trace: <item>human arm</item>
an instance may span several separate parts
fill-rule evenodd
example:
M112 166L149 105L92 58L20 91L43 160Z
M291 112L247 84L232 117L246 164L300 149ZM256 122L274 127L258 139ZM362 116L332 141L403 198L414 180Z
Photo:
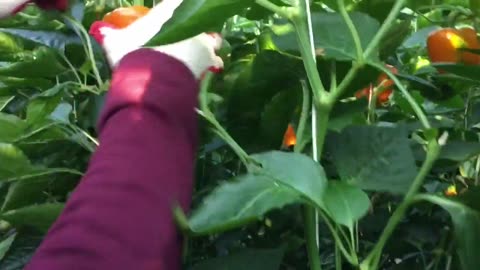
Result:
M107 101L99 124L100 146L92 158L88 171L70 198L63 213L48 234L26 270L103 269L129 269L170 270L180 269L180 243L171 214L171 207L178 202L183 209L188 209L192 190L194 158L197 136L197 121L194 109L197 100L198 84L190 70L183 64L169 56L145 48L128 54L119 64L115 72Z
M211 67L222 68L221 60L214 53L219 48L221 41L217 35L202 34L170 45L149 49L130 48L117 50L127 56L115 54L118 61L109 61L113 69L113 78L99 124L99 146L91 160L86 174L69 199L63 212L49 232L28 266L26 270L103 269L124 269L173 270L180 269L180 241L172 216L172 207L178 203L184 210L188 210L193 184L193 172L197 135L197 117L195 112L198 90L198 81L204 71ZM105 35L103 46L108 56L112 52L107 48L115 48L113 44L124 45L130 36L122 36L124 32L109 31L100 34L114 34L117 39ZM182 1L176 0L165 0L155 9L169 7L170 3Z

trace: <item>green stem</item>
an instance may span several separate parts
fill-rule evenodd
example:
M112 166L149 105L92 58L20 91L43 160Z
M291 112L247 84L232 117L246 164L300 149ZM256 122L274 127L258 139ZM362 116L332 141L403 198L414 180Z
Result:
M387 74L394 82L399 90L400 90L407 100L416 114L425 129L430 129L431 127L430 123L429 123L428 119L420 106L406 89L401 83L398 79L389 69L384 66L380 64L374 63L369 63L373 66Z
M305 236L309 261L311 270L321 270L321 265L318 245L317 244L317 225L316 218L317 214L315 208L307 204L304 207L304 220Z
M331 82L330 85L330 93L335 91L335 90L337 87L337 79L336 66L336 62L332 61L330 68L330 78Z
M286 7L281 7L267 0L255 0L256 3L261 6L285 18L290 18L290 12L288 12L288 8Z
M318 141L317 149L319 160L322 155L323 149L323 148L325 144L325 139L328 131L329 115L330 117L331 108L332 107L327 104L317 107L317 108L317 143Z
M81 176L85 175L84 174L74 169L62 168L50 168L45 171L42 171L34 173L24 175L17 177L2 179L2 181L7 182L17 181L44 176L55 174L63 173Z
M345 91L350 84L353 80L362 66L364 65L354 62L351 69L350 69L336 89L330 93L329 98L329 102L331 103L335 103Z
M304 144L303 140L305 129L306 123L308 119L308 116L310 108L310 94L308 86L304 80L301 80L302 88L302 93L303 97L302 104L302 108L298 126L296 133L297 135L297 142L294 147L294 151L298 153L302 152L305 144Z
M103 83L103 81L101 78L100 74L96 65L95 57L93 52L93 48L91 42L90 36L89 35L82 25L75 20L66 15L63 15L64 19L68 21L73 25L80 31L79 35L84 41L86 45L86 53L90 60L92 64L92 68L94 75L95 76L99 87L102 87Z
M315 161L320 161L325 138L331 105L325 102L325 98L327 94L317 69L315 52L315 48L311 22L311 16L309 2L308 0L303 1L301 0L296 8L296 12L292 12L291 19L296 29L297 39L303 61L314 99L312 107L312 124L312 130L317 133L313 139L313 145L314 151L313 155ZM315 208L305 204L304 214L305 232L307 245L307 249L311 270L320 270L321 266L318 243L318 214ZM319 116L318 120L315 118Z
M314 99L314 103L317 104L326 96L326 91L323 84L318 71L315 59L316 59L314 52L313 52L311 43L308 32L309 27L306 21L305 15L297 14L292 19L294 25L296 29L297 40L300 48L299 48L304 64L308 79L310 84L312 88Z
M368 124L372 124L375 122L376 114L376 104L377 96L376 89L373 89L373 91L369 91L367 99L368 99L368 113L367 120Z
M359 63L363 63L364 61L363 51L360 38L357 30L352 20L348 14L348 13L345 6L344 0L337 0L338 8L339 6L339 11L345 22L352 36L355 46L356 50L357 60Z
M342 258L339 247L336 243L335 248L335 260L336 270L342 270Z
M317 239L318 235L317 230L317 212L315 208L309 205L305 205L304 215L305 233L307 245L308 254L310 262L310 266L312 270L317 270L321 269L320 259L319 254L319 248L317 244ZM319 106L317 113L317 121L316 125L317 133L317 154L318 160L320 160L323 149L324 144L327 131L330 109L329 107L325 108L325 106Z
M208 89L209 89L214 76L214 74L208 71L202 82L200 89L199 100L199 104L200 110L197 110L197 113L210 123L214 128L214 132L223 140L229 145L236 154L247 169L250 170L250 157L245 151L231 136L223 127L218 121L214 115L209 108L208 103Z
M441 147L435 138L429 141L427 148L427 156L418 174L409 189L404 199L394 212L388 222L375 246L366 258L361 265L361 269L370 269L372 270L377 269L382 252L385 245L395 229L404 217L408 208L421 188L425 178L430 171L439 155Z
M407 0L397 0L389 14L381 27L377 33L367 47L363 53L363 57L359 58L358 62L354 62L352 67L342 81L336 90L332 92L329 98L329 103L335 103L338 99L344 92L356 76L358 71L362 68L364 64L363 59L369 59L376 49L383 38L390 29L393 23L404 4ZM361 45L359 37L355 27L352 22L345 9L342 15L350 30L355 43L358 54L361 49ZM338 0L339 2L343 2L343 0Z
M380 28L377 33L367 47L364 52L364 59L369 59L376 50L384 36L390 29L398 14L401 10L405 4L406 0L397 0L391 10L389 14Z
M350 254L347 250L338 232L341 232L343 236L344 232L340 229L342 228L334 228L334 227L327 216L321 211L319 211L319 213L329 229L335 241L335 246L336 250L338 249L344 256L351 265L357 266L358 264L358 260L356 252L353 252L354 249L350 244L349 247L352 251ZM345 242L349 243L348 242L348 239L344 236Z

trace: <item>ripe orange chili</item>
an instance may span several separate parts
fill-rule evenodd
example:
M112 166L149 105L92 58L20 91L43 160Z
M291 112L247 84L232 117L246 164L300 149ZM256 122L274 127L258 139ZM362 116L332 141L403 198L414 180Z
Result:
M427 37L427 48L429 57L432 63L433 62L462 63L469 64L480 64L480 56L469 52L460 51L461 48L479 49L480 45L477 38L476 33L473 29L469 28L456 29L452 28L444 28L433 32Z
M284 136L282 146L284 148L289 148L295 145L296 143L296 136L295 131L292 125L290 124L289 124L285 133L284 132Z
M480 49L480 44L478 40L476 31L472 28L465 27L460 29L459 30L462 36L465 40L468 45L469 50L470 49ZM462 54L462 59L465 64L471 64L473 65L480 64L480 55L469 52L464 51Z
M377 88L381 86L384 90L377 95L377 105L382 105L386 103L389 99L393 91L392 86L393 88L394 84L393 80L389 79L388 75L384 73L381 73L377 79L376 84L377 82ZM370 85L360 90L355 93L355 97L358 99L361 98L366 97L370 99L371 92L373 91L373 86L371 83ZM386 66L393 74L397 74L398 70L393 66L387 64Z
M146 15L150 10L148 7L140 6L132 6L130 7L121 7L116 9L109 13L104 16L103 21L113 25L119 28L124 28L126 27L138 19Z
M393 80L389 79L389 78L386 73L382 73L378 78L377 80L377 84L380 86L381 85L385 88L389 88L393 86L394 86L394 84ZM387 64L386 67L394 74L398 74L398 70L393 66Z

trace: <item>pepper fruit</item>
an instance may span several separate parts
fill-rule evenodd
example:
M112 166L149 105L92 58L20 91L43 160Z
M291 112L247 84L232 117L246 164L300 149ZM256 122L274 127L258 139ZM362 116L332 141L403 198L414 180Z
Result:
M393 92L394 82L393 80L389 79L388 75L382 72L377 79L376 83L378 88L384 89L377 95L377 105L383 105L388 102L390 97ZM368 84L370 85L360 90L355 93L355 97L358 99L366 97L370 100L371 93L373 92L374 88L373 84ZM394 74L398 74L398 70L393 66L387 64L386 67Z
M430 33L427 39L427 48L429 57L432 63L433 62L460 63L472 65L480 64L480 55L475 54L467 51L463 51L460 49L480 49L480 43L478 42L477 35L474 29L470 28L463 28L459 29L451 28L443 28Z
M445 191L444 194L449 197L457 196L458 195L457 190L455 185L453 185L449 186Z
M114 10L108 13L103 17L103 21L112 25L118 28L125 28L138 19L146 15L150 10L150 8L142 6L133 6L129 7L121 7Z
M289 123L286 132L285 131L284 136L282 144L282 148L284 148L288 149L291 147L295 146L296 142L296 136L295 131L292 125L290 124Z

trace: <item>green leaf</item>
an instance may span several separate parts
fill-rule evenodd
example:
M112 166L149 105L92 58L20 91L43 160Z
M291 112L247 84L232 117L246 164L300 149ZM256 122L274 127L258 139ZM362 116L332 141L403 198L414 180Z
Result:
M336 104L331 113L331 119L329 120L328 127L330 130L340 132L344 128L353 124L366 124L365 112L368 107L368 103L366 98L347 102L340 102Z
M226 20L234 15L238 14L244 9L253 4L253 0L184 0L180 6L175 11L171 19L165 23L160 32L145 45L150 46L156 46L176 42L194 36L203 32L206 32L214 30L219 31Z
M243 270L247 269L252 270L279 270L284 252L283 247L278 249L248 249L229 255L215 258L204 261L191 268L191 270Z
M205 199L198 209L194 210L188 222L189 230L197 234L205 234L223 231L249 222L259 218L272 209L281 208L286 205L301 201L300 196L292 189L284 185L280 185L266 176L248 174L237 178L228 182L224 182L209 195Z
M404 20L392 26L388 32L384 37L380 43L380 58L385 59L392 55L403 42L411 31L411 20ZM379 0L382 1L384 0Z
M29 124L40 124L37 122L44 122L44 118L53 112L54 112L57 107L61 101L63 93L63 88L66 85L58 85L42 93L30 101L30 102L27 108L27 115L26 119Z
M34 51L30 52L21 52L22 60L17 62L12 63L5 66L0 66L0 75L7 76L21 77L30 78L54 77L67 70L59 61L57 53L54 50L47 47L37 47Z
M478 75L480 72L480 66L476 65L450 64L452 63L433 63L432 66L433 66L439 70L441 70L472 80L476 81L480 81L480 79Z
M405 193L416 176L417 170L413 154L409 146L406 130L400 127L358 126L353 126L345 129L339 134L335 134L330 137L327 144L328 150L332 153L334 163L342 180L358 186L363 189L381 191L388 191L394 193Z
M0 33L0 39L3 33L4 32L8 33L12 35L16 36L53 48L57 49L63 52L65 49L66 45L71 44L79 44L82 42L78 36L67 35L60 32L52 31L38 31L23 29L15 29L11 28L9 29L2 29Z
M439 205L449 213L452 219L455 229L455 239L457 250L460 260L461 268L464 270L476 270L480 264L480 256L478 256L478 250L480 250L480 212L476 209L462 203L461 198L457 200L453 200L442 197L431 195L425 195L421 197L432 203ZM477 189L476 195L480 195L479 194ZM478 201L478 196L476 196L476 197Z
M11 235L3 240L4 241L0 242L0 261L4 258L6 253L7 253L11 246L14 240L15 240L16 234L13 234Z
M11 224L16 227L21 227L25 226L35 228L41 232L46 233L50 227L61 213L64 207L64 204L58 203L45 203L47 204L35 205L26 207L8 211L0 214L0 218L7 221Z
M0 211L6 211L27 206L32 204L44 202L48 197L47 188L52 182L49 177L39 177L41 178L28 179L17 181L12 183L9 187L2 206Z
M347 227L352 231L353 229L354 223L364 216L368 211L370 204L368 195L359 188L344 182L336 181L330 181L324 196L324 202L326 211L328 214L336 223L341 224Z
M39 168L33 166L30 162L27 156L25 156L23 152L12 144L0 143L0 181L11 180L23 175L25 175L39 171Z
M265 145L274 148L278 148L282 143L284 133L296 109L300 110L300 105L302 101L300 97L301 93L301 89L288 89L277 94L273 98L265 107L265 108L261 115L260 126L260 133Z
M19 270L24 269L24 266L29 262L31 257L33 253L40 243L43 237L44 236L37 233L33 234L29 232L19 232L16 237L5 257L0 261L0 269L5 270Z
M7 54L21 52L23 49L21 45L11 34L3 33L5 32L0 31L0 52L3 56L3 54Z
M16 97L14 96L0 96L0 112Z
M476 142L458 141L449 141L444 147L443 145L439 158L443 159L447 159L457 161L464 161L474 156L477 156L480 152L480 143Z
M339 13L332 13L314 12L312 15L312 24L314 32L315 44L317 51L322 53L326 59L334 59L338 61L349 61L357 59L355 44L347 25ZM353 12L349 14L359 34L362 48L365 49L378 31L380 26L376 20L366 14L357 12ZM293 28L286 32L278 31L273 27L276 36L272 37L277 47L281 50L288 51L298 51L298 46ZM378 59L378 51L373 54L369 60L374 60ZM278 30L286 30L286 27L278 28Z
M277 151L273 151L264 153L252 155L251 157L261 163L263 168L259 173L264 174L289 187L295 190L307 199L314 203L319 207L323 207L323 195L327 187L327 178L322 166L311 158L302 154Z
M25 122L21 119L11 114L0 113L0 142L12 142L18 139L22 135L25 130L27 126Z

